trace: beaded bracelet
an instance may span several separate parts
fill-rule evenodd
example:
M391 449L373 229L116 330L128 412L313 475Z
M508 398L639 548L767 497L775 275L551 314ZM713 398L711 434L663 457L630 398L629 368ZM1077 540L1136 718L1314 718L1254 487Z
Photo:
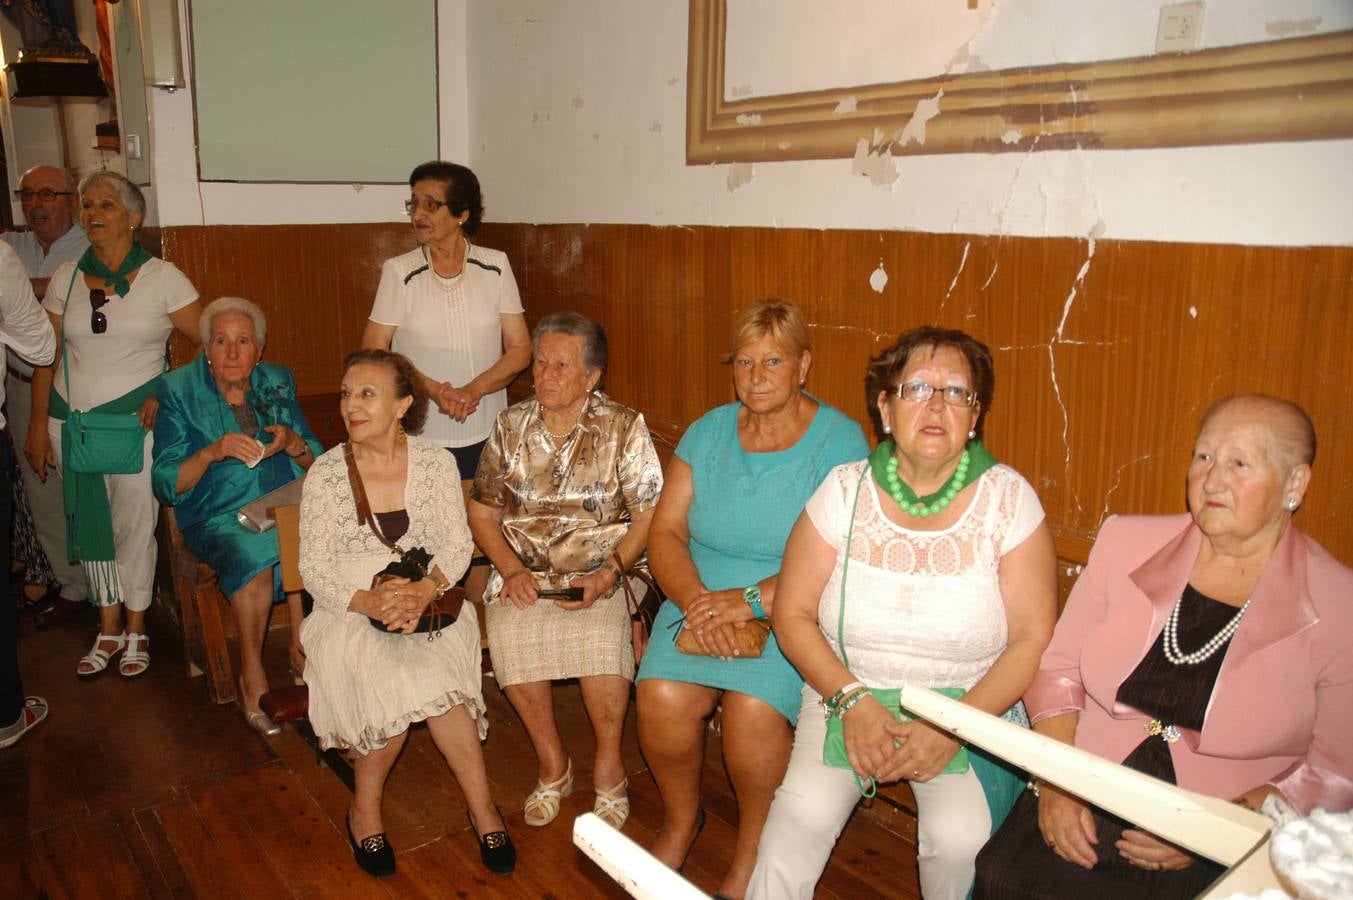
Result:
M859 689L864 688L864 685L858 681L852 681L844 686L828 699L823 700L820 702L829 718L838 708L847 695Z
M862 687L849 694L841 703L839 707L834 713L835 717L841 718L857 704L870 695L868 689Z

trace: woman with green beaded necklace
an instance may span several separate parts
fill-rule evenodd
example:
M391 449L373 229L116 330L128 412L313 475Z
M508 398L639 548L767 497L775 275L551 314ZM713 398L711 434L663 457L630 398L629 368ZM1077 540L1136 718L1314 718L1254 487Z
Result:
M868 460L835 467L805 507L787 542L773 619L779 644L806 681L789 767L764 828L747 898L810 897L841 829L860 798L875 784L908 779L917 798L919 876L922 896L964 898L972 886L976 852L1005 817L1023 784L974 748L962 748L947 733L905 716L885 706L887 691L910 683L944 690L968 704L1027 726L1020 699L1052 634L1056 602L1055 557L1052 538L1033 487L1014 470L997 462L979 439L993 392L992 362L986 347L961 331L924 327L905 333L868 366L866 388L881 441Z

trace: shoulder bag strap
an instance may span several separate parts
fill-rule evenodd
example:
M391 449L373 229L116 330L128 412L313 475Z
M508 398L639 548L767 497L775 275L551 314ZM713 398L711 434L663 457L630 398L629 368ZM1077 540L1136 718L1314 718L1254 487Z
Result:
M355 459L350 442L344 442L344 455L350 484L355 501L358 523L368 525L380 542L402 557L406 554L400 547L386 538L380 529L375 516L371 509Z
M73 408L69 383L69 373L68 354L66 344L66 329L65 324L66 314L73 290L74 281L79 272L78 263L73 270L62 311L62 351L63 373L66 391L65 395L67 406Z
M847 538L840 587L838 625L837 631L838 643L841 653L843 663L849 670L849 662L843 635L843 629L846 595L846 582L851 546L853 538L853 528L856 517L860 493L865 479L870 474L870 465L866 462L856 487L847 533Z

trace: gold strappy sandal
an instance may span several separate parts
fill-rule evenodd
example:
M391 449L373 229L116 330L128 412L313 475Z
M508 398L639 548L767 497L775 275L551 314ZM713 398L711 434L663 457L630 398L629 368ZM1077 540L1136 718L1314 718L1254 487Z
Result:
M527 797L524 806L524 820L527 825L540 827L547 825L555 819L559 812L562 798L569 796L574 789L572 765L570 758L564 775L556 781L549 783L538 782L537 786Z
M596 798L593 811L597 816L617 830L622 828L630 813L630 804L627 792L628 779L624 778L621 782L608 790L597 788L595 792Z

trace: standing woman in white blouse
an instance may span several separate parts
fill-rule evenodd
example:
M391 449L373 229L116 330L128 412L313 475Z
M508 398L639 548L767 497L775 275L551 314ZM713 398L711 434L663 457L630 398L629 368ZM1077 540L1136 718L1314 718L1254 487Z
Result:
M1023 785L1012 773L922 721L901 722L868 689L897 689L908 683L949 691L974 707L1027 724L1019 699L1029 685L1052 633L1056 598L1054 544L1034 489L1015 470L996 462L979 439L995 386L988 348L961 331L923 327L904 334L868 367L866 384L881 442L868 460L836 467L809 501L787 541L773 619L779 645L806 680L789 768L771 806L747 896L753 898L809 898L844 824L870 782L910 781L918 806L918 862L921 893L927 898L965 898L973 884L975 855L1009 810ZM842 769L824 764L824 741L832 718L843 736Z
M145 199L137 186L114 172L97 172L80 182L81 223L92 244L76 264L65 263L54 272L43 301L57 334L58 350L54 365L35 369L32 385L32 414L24 453L39 476L45 478L48 467L62 469L69 552L82 563L89 586L89 598L100 610L100 631L90 652L79 661L76 674L86 678L102 674L115 654L123 653L118 670L125 679L142 675L150 665L144 619L151 600L156 558L155 528L159 509L151 489L151 433L145 433L143 468L134 474L89 475L67 471L62 463L61 427L71 410L138 413L142 427L152 429L157 408L152 386L165 369L165 344L175 329L195 347L200 344L198 294L189 280L174 265L151 256L135 239L145 215Z
M499 412L507 407L505 387L531 363L531 345L518 289L506 254L469 243L482 221L483 205L479 181L469 168L440 160L417 166L410 175L411 198L405 204L419 247L386 261L362 342L363 349L392 349L412 360L432 407L423 438L446 448L455 456L462 479L473 479L480 455Z

